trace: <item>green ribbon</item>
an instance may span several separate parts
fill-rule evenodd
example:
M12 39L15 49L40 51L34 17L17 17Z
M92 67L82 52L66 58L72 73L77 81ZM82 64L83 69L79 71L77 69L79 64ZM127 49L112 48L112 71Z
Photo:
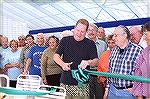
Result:
M88 83L89 75L95 75L109 77L113 78L117 78L127 80L136 81L137 82L150 83L150 78L146 78L142 76L127 75L121 74L112 73L104 72L90 71L86 69L82 69L81 70L80 65L78 65L78 69L76 70L72 70L72 74L73 78L75 78L78 82L78 86L81 87L86 84Z
M24 90L20 90L15 88L7 87L0 87L0 92L11 95L22 95L35 96L40 96L53 93L56 92L56 88L52 88L50 91L40 90L36 91Z

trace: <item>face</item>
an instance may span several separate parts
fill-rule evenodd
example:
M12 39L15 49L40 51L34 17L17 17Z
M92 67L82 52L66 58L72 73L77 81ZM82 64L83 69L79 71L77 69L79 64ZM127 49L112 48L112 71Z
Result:
M125 33L124 32L122 28L120 27L118 27L114 30L113 35L113 39L116 45L120 47L124 45L124 44L127 39L127 34Z
M142 36L142 32L141 34L140 30L137 29L139 28L134 27L130 29L131 37L131 41L136 44L138 44L139 43Z
M41 33L41 35L37 35L37 45L39 46L43 46L44 44L44 37Z
M18 46L17 47L17 42L13 41L11 44L11 46L10 46L12 50L17 50Z
M98 30L97 37L100 39L104 39L105 37L105 32L104 28L99 28Z
M82 41L85 37L87 30L86 32L87 26L85 25L80 23L77 25L76 26L74 29L74 39L77 41Z
M148 32L144 32L144 36L146 41L149 47L150 45L150 31L146 31Z
M27 45L32 45L34 42L35 41L31 38L33 37L27 37L26 39Z
M24 44L25 44L25 37L23 36L21 36L18 38L19 42L19 43Z
M115 43L114 40L110 39L112 40L108 40L107 44L108 44L109 49L111 50L113 50L111 49L115 47Z
M56 39L52 38L50 38L49 41L49 45L50 49L56 49L57 45L58 45L56 41Z
M91 39L96 39L97 34L96 29L94 26L89 26L87 33L87 36Z
M8 46L8 38L4 37L2 37L2 48L7 48Z

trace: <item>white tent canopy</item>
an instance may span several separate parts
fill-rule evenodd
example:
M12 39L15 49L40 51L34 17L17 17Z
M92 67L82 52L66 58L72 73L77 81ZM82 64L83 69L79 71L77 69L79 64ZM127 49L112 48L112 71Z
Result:
M2 25L1 29L2 29L5 35L16 30L19 29L18 32L22 32L22 34L28 33L29 30L43 29L48 28L61 27L66 26L75 25L75 23L78 19L83 18L87 19L90 23L104 22L113 21L123 20L132 19L143 18L150 17L150 10L149 12L150 1L148 0L85 0L87 1L81 0L3 0L1 3L2 7L1 8L1 15ZM112 32L112 29L107 29L106 32ZM11 28L15 28L16 27L18 28L15 30L9 29Z

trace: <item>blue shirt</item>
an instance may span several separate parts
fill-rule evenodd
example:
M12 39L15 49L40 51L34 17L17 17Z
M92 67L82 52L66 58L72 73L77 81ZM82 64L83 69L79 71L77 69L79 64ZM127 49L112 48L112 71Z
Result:
M3 65L10 64L15 64L16 62L20 62L19 61L21 50L18 49L16 52L11 52L13 51L9 50L5 57L5 64ZM12 67L7 70L7 74L10 80L17 80L17 78L21 73L20 68L14 67Z
M5 63L7 53L9 53L10 49L9 47L4 49L5 48L0 47L0 56L1 54L0 61L0 68L3 68Z
M129 42L127 46L123 49L125 50L121 50L120 48L116 46L111 52L110 58L109 61L109 72L112 73L122 74L129 75L133 75L134 73L134 67L136 64L135 62L142 50L142 48L140 46L136 45L132 44L134 43ZM121 79L115 78L108 78L108 84L110 84L110 83L117 87L122 87L129 86L133 84L133 82Z
M95 44L97 49L98 58L100 58L101 54L105 51L107 50L107 45L104 41L97 39L96 40Z
M100 58L101 54L105 51L107 50L107 44L103 41L97 38L95 43L97 51L98 58ZM97 66L90 66L90 69L93 70L97 70Z
M41 57L44 51L47 47L45 46L40 46L36 45L32 47L31 48L28 54L28 58L30 58L32 60L31 65L29 69L29 74L32 75L37 75L41 76Z

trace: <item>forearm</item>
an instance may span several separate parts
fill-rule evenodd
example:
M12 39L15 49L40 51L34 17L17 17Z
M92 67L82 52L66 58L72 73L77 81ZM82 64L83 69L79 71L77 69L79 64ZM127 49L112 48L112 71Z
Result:
M41 60L41 69L42 79L46 79L46 72L47 66L46 68L47 65L48 57L46 57L43 53Z
M33 61L29 58L28 57L24 70L24 72L27 72L29 69L30 64L31 66L31 61Z
M63 61L60 56L59 54L54 54L54 60L57 64L61 66L64 71L66 71L71 70L70 65L74 62L67 63L63 62Z
M14 67L14 64L7 64L3 67L5 68L9 68Z
M53 58L56 63L62 67L64 64L64 63L59 54L54 54L54 58Z

